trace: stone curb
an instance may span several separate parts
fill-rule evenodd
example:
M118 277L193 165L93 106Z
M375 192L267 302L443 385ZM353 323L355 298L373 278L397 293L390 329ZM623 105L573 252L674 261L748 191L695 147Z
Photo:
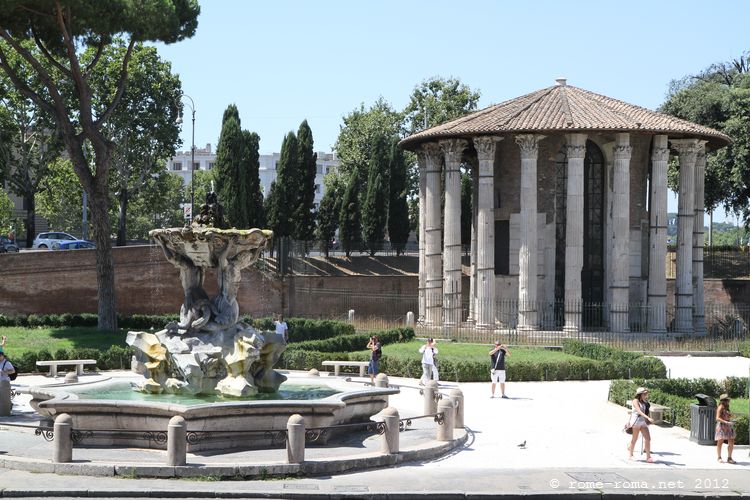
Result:
M458 436L450 442L430 441L427 445L405 448L396 455L386 455L378 453L306 461L301 464L289 464L282 462L230 465L225 464L184 466L118 464L114 463L54 463L48 460L42 460L3 456L0 460L0 468L30 472L66 475L137 478L188 478L209 477L250 480L275 477L310 476L341 473L350 471L393 466L408 462L426 460L437 458L463 445L468 439L468 432L464 429L453 429ZM0 496L34 496L26 494L32 490L10 489L0 490ZM84 493L88 490L67 490L70 496L91 496ZM47 494L43 492L35 492L35 496ZM106 496L112 496L105 491Z

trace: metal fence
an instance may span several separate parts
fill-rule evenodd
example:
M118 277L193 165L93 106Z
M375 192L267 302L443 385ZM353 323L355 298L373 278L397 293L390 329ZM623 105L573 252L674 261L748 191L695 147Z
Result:
M400 294L374 294L356 290L303 288L297 287L290 314L294 316L348 321L352 310L352 322L359 331L374 331L407 325L407 312L413 312L417 321L415 325L417 336L438 338L466 342L490 343L495 340L520 345L560 346L566 338L605 344L632 350L739 350L741 344L750 339L750 304L738 304L729 306L707 303L704 312L705 332L694 333L693 328L693 310L683 311L684 318L678 318L675 307L671 304L659 310L642 303L629 304L540 302L532 305L525 304L523 310L531 312L531 329L519 328L519 304L517 300L496 300L494 309L496 321L493 329L480 329L469 318L469 303L465 299L462 304L461 323L449 327L442 324L428 325L419 315L419 297ZM441 304L442 296L436 303Z

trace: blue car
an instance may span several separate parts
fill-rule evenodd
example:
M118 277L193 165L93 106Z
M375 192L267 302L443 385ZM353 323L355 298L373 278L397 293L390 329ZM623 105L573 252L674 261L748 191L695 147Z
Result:
M94 243L84 240L75 240L71 241L65 241L53 244L53 250L63 250L86 249L94 249L97 247Z

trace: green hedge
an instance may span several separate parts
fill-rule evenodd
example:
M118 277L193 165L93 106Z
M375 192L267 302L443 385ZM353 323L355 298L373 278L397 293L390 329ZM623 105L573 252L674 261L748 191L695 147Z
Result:
M345 353L353 351L360 351L365 349L371 335L378 335L382 344L390 344L410 341L415 337L415 333L412 327L407 327L403 328L396 328L384 331L369 333L357 333L338 336L321 340L311 340L299 342L290 334L290 343L287 350L307 350L325 352L338 352Z
M563 345L563 352L569 354L591 359L604 363L604 367L608 376L599 377L602 379L629 378L666 378L666 367L662 361L657 358L637 353L629 352L603 345L582 342L575 340L564 340Z
M340 321L299 318L287 318L289 338L291 342L323 339L354 334L355 330L353 325ZM25 328L48 327L56 328L71 327L96 327L98 323L98 315L85 313L83 314L54 314L46 315L10 316L0 315L0 327L20 327ZM179 320L179 316L175 314L169 315L137 315L118 316L118 326L123 329L143 330L154 329L162 329L170 322ZM272 318L253 318L246 315L240 319L262 331L276 330Z
M639 386L649 387L649 402L669 407L675 412L675 425L687 429L691 427L690 405L698 401L692 396L688 397L668 392L664 388L674 388L681 391L690 387L690 383L694 382L693 388L699 387L706 388L711 386L704 381L707 379L699 379L685 382L686 379L675 379L683 382L674 385L672 380L664 379L660 380L613 380L610 387L609 400L623 406L634 398L635 392ZM748 444L748 415L735 415L736 444ZM712 392L703 392L716 398L720 393Z
M130 347L110 346L106 351L90 348L61 349L56 351L54 355L45 349L36 352L28 351L15 358L11 358L11 362L18 368L20 373L29 373L39 371L36 365L36 361L78 359L93 359L97 360L97 369L103 370L122 369L130 369L133 351Z
M619 349L599 344L588 343L575 340L563 340L563 352L573 355L598 360L633 361L642 358L642 354L624 351Z

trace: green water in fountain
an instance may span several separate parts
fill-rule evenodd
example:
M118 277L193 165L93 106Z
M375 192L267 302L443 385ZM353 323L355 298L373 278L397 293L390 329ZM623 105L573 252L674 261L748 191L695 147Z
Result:
M231 398L216 394L190 395L164 394L149 394L136 391L131 388L130 382L120 381L95 388L75 392L79 399L94 400L114 400L189 405L194 405L219 402L225 403L241 401L274 400L315 400L322 399L341 392L324 385L298 384L283 383L278 392L272 393L260 393L253 397L241 398Z

